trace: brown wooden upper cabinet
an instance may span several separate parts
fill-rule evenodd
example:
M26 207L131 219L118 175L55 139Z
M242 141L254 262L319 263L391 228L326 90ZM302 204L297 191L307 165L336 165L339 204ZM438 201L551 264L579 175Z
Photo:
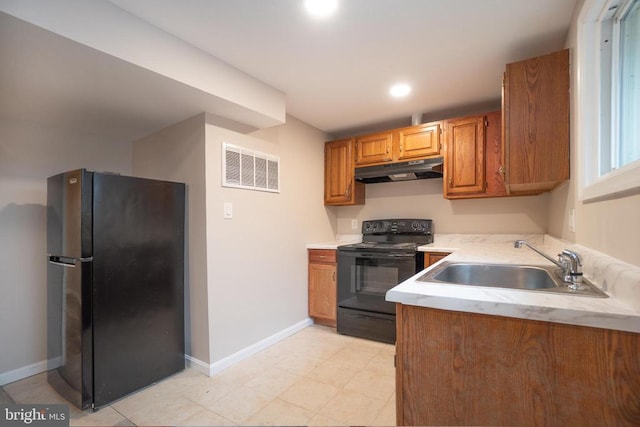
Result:
M328 142L325 145L325 171L324 182L325 186L324 199L325 205L349 205L364 204L365 200L365 188L364 184L355 181L354 172L354 155L353 151L354 143L354 138L346 139Z
M406 160L435 156L440 155L441 149L441 122L419 125L401 129L397 131L398 143L398 160Z
M355 165L364 165L375 164L383 162L389 162L393 160L393 133L389 132L368 135L356 138L356 150Z
M450 199L461 198L496 197L506 195L503 174L503 148L501 136L502 129L501 122L501 111L496 111L485 114L451 119L444 121L445 131L445 164L443 185L445 197Z
M505 151L506 187L509 194L534 194L551 190L569 178L569 49L506 65L503 85L503 122Z
M446 143L446 163L444 177L444 192L447 197L463 193L479 193L484 191L485 182L484 167L484 116L473 116L454 119L445 121Z
M355 165L361 166L387 163L397 161L404 161L438 156L441 152L441 122L433 122L362 136L355 139L356 148Z

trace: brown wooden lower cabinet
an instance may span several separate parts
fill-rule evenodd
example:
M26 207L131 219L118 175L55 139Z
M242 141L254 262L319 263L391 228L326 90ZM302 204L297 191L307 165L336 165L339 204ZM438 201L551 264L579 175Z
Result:
M337 313L336 292L336 250L312 249L308 251L309 258L308 271L308 304L309 316L314 319L315 323L333 327L336 326Z
M469 313L441 310L397 304L396 392L398 425L478 425L559 426L640 426L640 334L603 329Z
M424 255L424 267L426 268L434 264L449 255L451 254L447 252L425 252Z

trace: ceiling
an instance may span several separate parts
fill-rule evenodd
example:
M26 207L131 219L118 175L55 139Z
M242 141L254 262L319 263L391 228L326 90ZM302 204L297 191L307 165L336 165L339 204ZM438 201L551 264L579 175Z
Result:
M501 78L505 64L563 48L576 0L339 0L338 12L326 19L314 19L305 13L300 0L108 0L127 11L285 93L287 113L334 136L396 123L400 125L409 124L412 114L422 113L425 120L461 114L500 104ZM19 99L31 101L43 98L50 109L10 105L0 100L0 113L7 115L67 119L76 111L89 117L75 124L106 132L124 126L119 137L139 137L207 107L201 95L186 86L151 78L148 91L138 85L135 94L125 79L147 80L125 65L103 64L97 53L80 45L69 47L70 40L50 36L24 24L22 28L34 42L18 50L1 43L3 62L10 55L12 67L36 74L38 69L54 66L60 72L30 76L29 82L20 83L19 73L0 81L4 98L8 85L21 89ZM65 78L64 61L43 52L47 47L59 51L74 50L73 59L83 58L83 74ZM389 86L399 80L413 85L413 92L405 99L391 99L388 95ZM111 72L118 73L122 88L104 87L98 96L89 95L88 87L99 86L100 79L108 80ZM160 102L157 87L164 88L175 103ZM38 48L42 37L49 37L51 46ZM70 84L79 79L87 80L83 87ZM29 48L46 54L40 55L26 54ZM69 109L64 115L55 103ZM34 62L27 67L18 66L25 61ZM25 42L24 33L14 36ZM58 75L63 84L51 77Z

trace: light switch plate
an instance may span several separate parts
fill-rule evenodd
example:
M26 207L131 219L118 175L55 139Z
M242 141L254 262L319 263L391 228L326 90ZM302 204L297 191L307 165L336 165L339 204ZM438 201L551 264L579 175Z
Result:
M233 207L231 202L225 202L224 205L224 209L223 218L226 219L232 219L233 217Z
M353 230L357 230L358 228L358 220L356 219L352 219L351 224L351 229Z

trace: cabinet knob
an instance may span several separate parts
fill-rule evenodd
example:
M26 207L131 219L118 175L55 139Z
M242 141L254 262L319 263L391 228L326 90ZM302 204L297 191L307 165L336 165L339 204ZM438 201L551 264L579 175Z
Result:
M345 194L346 198L350 198L351 192L351 184L350 182L347 186L347 188Z
M335 283L336 279L336 272L334 271L332 275L332 279Z

